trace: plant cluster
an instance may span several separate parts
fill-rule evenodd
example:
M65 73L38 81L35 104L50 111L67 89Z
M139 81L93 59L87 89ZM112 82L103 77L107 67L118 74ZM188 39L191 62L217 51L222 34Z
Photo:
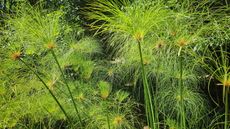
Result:
M156 129L168 128L173 129L203 129L222 128L226 129L230 128L229 107L230 68L229 61L230 17L228 13L230 9L227 0L223 4L217 1L208 1L146 0L95 0L75 1L70 0L66 1L45 1L31 5L25 2L16 7L15 12L8 15L1 26L0 49L0 128L70 128L93 129L133 129L137 128ZM79 23L83 24L82 28Z

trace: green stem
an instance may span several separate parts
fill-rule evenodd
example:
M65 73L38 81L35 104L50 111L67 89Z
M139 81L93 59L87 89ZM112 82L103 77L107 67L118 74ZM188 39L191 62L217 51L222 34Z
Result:
M179 63L180 61L180 104L181 112L180 123L181 129L185 129L186 127L185 112L184 108L184 104L183 89L184 91L183 82L183 60L181 54L181 49L183 48L180 48L179 59L180 59Z
M19 60L24 64L25 64L26 67L30 69L29 70L33 72L36 76L42 83L49 92L56 102L66 117L69 122L71 122L71 120L62 106L56 97L53 93L49 88L42 78L37 74L39 73L37 73L24 61L20 58Z
M141 65L142 75L143 81L144 91L145 103L145 107L147 118L148 123L150 126L150 128L155 129L156 129L154 114L153 104L152 101L154 99L152 99L150 87L149 87L146 75L144 67L143 58L141 47L141 42L139 41L137 41L139 50L140 59Z
M157 96L158 94L158 84L160 84L159 79L160 73L159 75L160 63L161 62L160 58L158 58L157 65L156 78L155 91L154 95ZM155 112L155 120L158 121L159 119L158 105L156 104L158 104L157 101L156 96L154 99L154 104L155 110L154 114ZM157 128L159 129L160 128L160 124L157 124ZM159 55L161 55L161 51L160 50Z
M229 110L228 105L228 97L229 91L229 87L226 88L225 97L225 120L224 129L228 129L228 108Z
M54 49L50 49L53 57L54 57L55 61L58 66L58 68L61 73L61 75L67 88L70 95L72 101L75 109L81 125L83 128L83 123L78 110L75 102L71 91L66 79L64 74L61 68L60 64L57 59L57 57L54 51L52 50Z
M107 113L107 117L108 129L112 129L110 127L110 123L108 114Z

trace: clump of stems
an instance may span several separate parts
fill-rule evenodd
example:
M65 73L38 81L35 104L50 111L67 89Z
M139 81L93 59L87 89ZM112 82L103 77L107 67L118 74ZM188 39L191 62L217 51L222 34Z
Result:
M204 57L205 60L202 61L206 70L211 74L209 81L208 89L210 87L210 83L212 78L215 78L218 82L219 80L221 87L222 85L223 91L222 95L223 97L223 102L225 106L224 121L224 129L228 129L229 125L228 120L229 106L228 102L229 96L230 79L229 64L229 52L228 54L227 49L225 50L223 50L222 46L220 46L220 50L215 50L215 51L210 53L209 51L206 52L210 55ZM218 103L213 99L211 95L210 94L211 99L218 105ZM217 49L219 48L215 48L213 49ZM206 62L207 60L208 62L208 63ZM217 54L219 53L220 55Z
M61 75L63 79L68 91L71 98L71 100L74 106L76 112L81 125L82 127L83 125L83 123L80 115L76 104L74 100L73 95L68 84L65 76L61 68L60 63L59 63L56 55L53 49L53 47L50 49L48 50L50 50L55 61L58 66L58 68L61 73Z
M180 120L180 125L181 129L185 129L186 127L186 121L185 114L184 103L183 90L184 92L183 81L183 58L181 54L182 47L180 47L179 54L178 52L180 67L180 77L179 82L180 80L179 86L180 84L179 88L180 86L180 108L181 112L179 113L181 113Z
M147 121L151 128L155 129L157 128L155 118L154 110L155 110L154 108L152 96L150 87L149 86L145 71L143 59L141 47L141 41L143 41L138 38L137 40L139 51L140 58L141 68L142 74L142 78L144 89L145 106L145 110L147 117Z
M63 107L60 103L56 96L54 94L50 89L49 87L45 82L40 76L36 71L35 73L35 70L28 64L22 59L21 54L17 53L14 53L13 56L15 60L18 60L24 64L29 70L33 72L33 73L42 83L49 92L50 94L58 105L65 116L67 118L68 122L71 122L71 120L67 113ZM16 55L18 56L15 56Z

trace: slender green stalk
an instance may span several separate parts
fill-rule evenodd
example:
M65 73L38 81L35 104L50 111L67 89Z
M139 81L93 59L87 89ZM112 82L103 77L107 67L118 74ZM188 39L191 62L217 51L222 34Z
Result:
M225 120L224 129L228 129L228 109L229 111L228 102L228 97L229 91L229 87L226 87L225 98Z
M156 78L155 91L154 95L157 96L158 94L158 89L159 91L158 87L159 79L160 74L159 73L160 63L161 61L159 57L157 63ZM159 116L158 112L159 114L158 110L157 99L156 100L157 97L152 98L154 99L154 104L155 110L154 114L155 112L155 120L158 121L159 121ZM160 124L157 124L157 128L159 129L160 128Z
M144 67L142 52L141 47L141 42L139 41L137 41L139 50L140 59L141 65L142 75L143 81L144 91L145 103L145 107L147 118L148 123L150 127L150 128L154 129L158 128L156 126L156 123L154 113L153 105L152 100L154 99L152 99L150 87L149 87L146 75Z
M65 84L67 88L70 95L72 101L75 109L81 125L83 128L83 123L81 118L77 107L75 102L71 91L66 79L62 70L60 64L57 59L57 57L54 51L52 50L54 49L50 49L51 52L53 57L54 57L55 61L58 66L59 70L60 71Z
M66 117L69 122L71 122L71 121L70 117L69 117L64 109L56 97L53 93L49 88L42 78L37 74L39 73L37 73L32 69L34 68L32 68L24 61L20 58L18 59L24 64L25 64L26 67L30 69L29 70L33 72L36 76L42 83L49 92L56 102Z
M181 110L180 123L181 129L185 129L186 127L186 121L185 117L184 102L183 93L184 89L183 84L183 59L181 55L181 53L180 54L179 52L179 57L180 61L179 59L180 65L180 106ZM180 52L181 52L181 49L183 48L180 48Z
M109 117L107 113L107 117L108 129L111 129L110 124Z

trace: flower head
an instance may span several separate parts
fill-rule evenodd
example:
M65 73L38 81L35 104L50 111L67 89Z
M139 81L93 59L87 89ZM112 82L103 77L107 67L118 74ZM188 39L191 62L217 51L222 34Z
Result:
M11 57L13 60L17 60L21 58L22 54L20 51L18 51L16 52L11 55Z
M101 96L104 100L105 99L109 96L109 91L105 91L105 90L101 92Z
M120 125L123 121L123 117L119 115L115 117L113 121L113 124L116 125Z
M139 42L141 42L143 40L144 36L143 32L136 32L133 37L134 37L135 40Z
M109 96L112 89L110 88L112 88L110 84L108 82L104 81L100 81L98 85L100 92L100 96L104 99L108 98L108 96Z
M76 97L78 101L83 101L85 98L83 93L81 93Z
M54 49L56 46L53 42L49 42L47 45L47 48L50 49Z
M225 86L226 87L230 87L230 78L226 78L228 79L224 79L221 81L221 85Z
M112 72L114 72L112 68L110 68L110 70L109 68L107 72L108 76L111 76L109 77L113 76L114 73Z
M181 38L177 41L177 45L180 47L183 47L187 45L188 43L188 42L185 38Z
M146 65L150 64L152 62L148 59L143 59L143 64Z
M164 40L158 40L155 46L156 49L160 49L165 46L165 44Z

